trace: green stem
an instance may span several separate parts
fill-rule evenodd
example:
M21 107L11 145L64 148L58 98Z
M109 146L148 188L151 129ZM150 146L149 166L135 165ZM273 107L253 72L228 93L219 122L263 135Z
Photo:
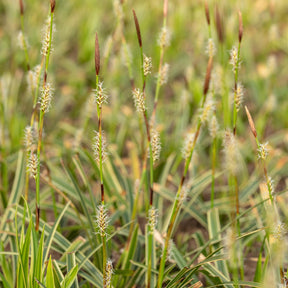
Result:
M101 239L102 237L103 257L103 287L106 287L106 271L107 255L106 238L106 236L102 236Z
M159 95L161 84L160 79L163 62L164 56L164 46L162 45L160 45L160 57L158 70L158 74L156 88L155 94L154 105L151 119L153 124L156 115L156 111L158 102ZM165 30L166 26L166 17L164 17L163 20L163 27Z
M152 261L153 247L153 243L154 237L153 232L151 229L150 225L148 225L148 229L147 229L146 233L148 233L147 258L147 283L146 287L149 288L151 287L151 283L152 267ZM150 210L152 207L153 206L150 206Z
M212 154L211 159L212 157L212 174L211 191L211 210L214 206L214 202L215 188L215 176L216 160L217 144L217 140L216 136L213 140L212 149Z
M37 174L35 179L36 185L36 221L35 230L37 231L39 230L40 212L40 163L41 147L43 130L44 118L44 112L41 108L40 112L39 125L38 145L37 146Z
M164 275L164 271L167 254L169 242L170 239L172 234L175 222L177 216L181 206L179 202L180 195L185 179L187 175L190 163L194 152L195 146L199 136L202 125L200 118L199 118L197 127L196 131L190 152L189 156L186 159L184 169L182 176L174 202L172 211L165 240L164 248L160 264L157 287L160 288L162 287L163 279ZM206 98L206 94L204 94L203 97L201 108L203 108L205 104Z
M163 280L164 274L165 263L166 261L169 243L173 230L176 218L180 209L179 200L179 196L182 188L182 184L180 184L178 189L177 193L173 206L168 228L166 237L165 238L165 242L163 251L160 264L157 287L160 288L162 287Z

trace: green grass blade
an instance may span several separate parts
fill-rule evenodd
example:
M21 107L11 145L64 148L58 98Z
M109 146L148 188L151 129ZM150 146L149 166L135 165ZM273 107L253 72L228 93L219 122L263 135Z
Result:
M69 272L73 270L76 266L76 259L75 254L73 251L72 253L68 253L67 256L67 271ZM78 288L78 283L76 280L74 284L72 281L71 286L73 288ZM66 279L65 281L67 282L66 275L65 279ZM77 267L77 271L78 271L78 265ZM77 276L77 272L76 273Z
M213 208L208 211L207 215L208 231L210 240L215 240L219 241L212 245L211 244L212 252L216 250L220 247L221 235L219 232L221 231L220 221L219 216L219 212L217 208ZM217 269L223 273L230 281L229 274L227 265L225 261L217 261L216 264Z
M18 203L23 191L25 169L23 152L20 150L18 154L17 166L14 179L11 193L9 199L7 209L5 209L4 213L1 217L0 227L0 231L4 231L8 222L7 220L12 218L13 217L13 213L10 208L14 205ZM7 233L2 233L1 238L2 242L7 237Z
M45 247L43 255L43 266L47 260L50 249L53 241L54 241L54 237L58 226L61 220L64 215L65 211L66 211L70 204L70 202L68 202L57 219L52 228L52 230L49 235L45 243Z
M53 269L51 257L50 255L47 269L46 280L46 287L49 288L55 288L54 280Z
M73 267L66 276L61 284L61 288L67 288L74 287L78 287L78 284L76 284L75 285L78 271L78 265L77 265Z

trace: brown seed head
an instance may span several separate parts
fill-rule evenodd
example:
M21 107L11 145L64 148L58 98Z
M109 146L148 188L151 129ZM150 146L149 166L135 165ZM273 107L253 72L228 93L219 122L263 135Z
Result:
M23 15L24 13L24 9L23 0L19 0L20 10L20 14Z
M96 31L95 44L95 68L96 74L98 77L100 70L100 52L99 48L98 35Z
M51 12L52 13L54 13L56 3L55 0L50 0Z
M140 28L137 16L136 15L134 8L132 11L133 11L134 20L137 34L139 46L142 47L142 40L141 35Z
M211 73L213 61L213 58L211 57L210 56L209 61L207 67L206 73L205 80L203 88L203 94L206 95L207 95L209 89L209 85L211 77Z
M243 34L243 26L242 15L241 11L238 12L239 18L239 31L238 35L239 43L241 43Z
M251 131L253 134L255 138L257 138L257 134L253 119L252 118L250 113L246 105L245 108L249 124Z
M205 1L205 10L206 20L209 26L210 26L210 18L209 9L207 1Z
M166 18L167 17L168 7L168 0L164 0L163 11L163 17Z
M221 18L221 17L218 6L216 6L215 17L216 23L216 27L218 38L221 43L224 43L224 31L223 18Z

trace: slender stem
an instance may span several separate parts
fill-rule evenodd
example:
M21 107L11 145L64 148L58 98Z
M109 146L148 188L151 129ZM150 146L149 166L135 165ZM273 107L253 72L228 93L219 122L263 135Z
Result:
M175 220L177 216L180 209L179 201L179 197L186 177L193 154L196 143L199 136L200 131L202 124L200 120L199 119L197 128L192 145L190 153L188 157L185 162L185 165L180 184L179 185L178 189L173 206L168 228L165 240L164 248L160 264L158 280L158 284L157 287L160 288L162 287L162 284L164 275L164 271L167 254L168 249L169 241L171 237L175 222Z
M238 53L237 57L237 61L236 66L234 77L234 96L233 113L233 134L236 135L236 131L237 113L237 108L236 101L235 101L237 93L238 77L240 61L240 52L241 44L239 41L238 46L238 48L237 53Z
M38 145L37 146L37 174L35 179L36 183L36 221L35 230L37 231L39 230L40 212L40 158L41 152L42 136L43 132L44 116L44 112L41 108L40 112L39 125Z
M211 191L211 210L214 206L214 202L215 188L215 176L216 160L217 144L217 140L216 136L213 140L212 149L212 154L211 158L212 166L212 174Z
M157 83L156 86L154 104L151 118L151 122L154 123L156 115L156 111L158 103L159 94L161 85L161 72L163 64L164 54L164 45L161 45L161 42L160 44L160 57L158 71ZM163 22L163 29L166 29L167 15L164 15Z
M174 202L166 235L164 247L163 252L160 263L157 288L161 288L162 286L164 275L164 271L167 254L169 243L173 230L175 223L176 218L181 207L180 198L180 194L182 190L184 182L186 178L195 148L196 143L199 137L200 132L202 125L200 118L199 117L196 131L191 148L190 153L186 159L185 162L184 168L179 186L176 195ZM201 108L203 108L205 104L207 94L209 89L209 85L212 66L213 57L210 57L208 62L203 92L203 98Z
M148 231L145 233L148 233L148 248L147 246L148 253L147 262L148 260L147 267L147 288L149 288L151 287L151 283L152 267L152 262L153 244L153 238L154 240L153 231L151 229L150 225L148 225ZM152 207L153 206L150 206L150 210Z
M100 238L102 238L103 254L103 287L106 287L106 279L107 281L106 272L107 256L106 238L106 236L103 236Z
M38 97L39 90L41 77L41 72L43 68L44 58L45 57L42 57L41 66L39 74L37 80L37 85L35 91L31 91L34 92L33 109L31 116L30 123L30 127L33 129L35 117L36 112L37 112L36 108ZM25 196L25 200L28 201L29 193L29 172L27 168L25 178L25 190L24 194ZM26 156L26 161L29 161L29 158L31 154L31 151L27 151ZM37 188L37 185L36 186Z
M41 151L42 139L44 120L44 112L41 108L40 110L39 123L39 133L38 137L37 154L37 173L35 181L36 181L36 225L35 230L37 231L39 230L40 212L40 159ZM50 29L49 42L47 54L45 58L45 68L43 84L43 88L45 88L47 81L47 77L49 62L49 58L51 50L53 27L53 18L54 14L51 10L50 17Z

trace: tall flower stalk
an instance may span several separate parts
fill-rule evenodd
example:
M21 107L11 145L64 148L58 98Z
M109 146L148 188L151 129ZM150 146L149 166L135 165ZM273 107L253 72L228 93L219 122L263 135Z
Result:
M168 72L169 66L167 63L163 64L164 58L164 54L165 48L169 46L170 44L170 32L167 27L167 22L168 4L168 0L164 0L163 9L163 23L161 32L159 36L158 43L160 50L160 54L157 78L157 81L155 93L154 104L151 119L152 126L155 121L156 113L156 111L158 103L159 94L161 86L167 82Z
M282 281L284 277L283 263L276 263L277 255L275 255L275 251L282 249L279 243L283 240L284 236L287 231L285 225L281 222L280 217L274 196L274 182L268 173L267 164L267 158L269 154L269 151L267 147L268 143L262 143L259 141L257 132L254 123L253 119L247 107L245 105L245 109L251 131L255 139L257 147L257 157L259 161L261 161L263 168L263 173L265 181L264 187L260 185L260 190L264 192L268 191L270 203L268 207L272 207L272 212L271 209L267 211L268 215L268 219L273 226L272 231L266 229L266 235L268 242L270 246L269 250L271 251L271 258L272 262L271 266L275 268L276 273L275 278Z
M50 17L47 23L47 30L44 36L42 48L42 53L45 58L45 66L43 83L40 102L40 111L38 129L38 133L37 156L37 174L35 179L36 185L36 223L35 228L37 232L39 230L40 212L40 159L42 140L44 120L44 116L49 110L51 104L52 96L52 92L53 90L50 83L47 82L48 69L49 63L49 59L50 55L53 36L53 30L55 30L53 26L53 22L55 7L55 0L50 0Z
M215 184L215 178L216 160L217 144L217 140L218 124L216 116L216 109L213 109L213 116L209 121L209 129L210 135L212 139L211 156L212 171L211 178L211 201L210 199L211 206L211 210L214 206ZM205 1L205 12L206 20L208 27L208 38L209 36L206 52L207 53L209 57L213 58L216 50L214 42L212 38L211 26L209 9L207 1ZM214 101L215 95L215 91L213 87L212 91L213 99Z
M238 12L239 16L239 22L238 43L238 49L235 47L233 47L230 54L231 56L230 63L231 63L233 67L234 77L234 92L233 113L233 134L236 135L236 127L238 111L239 111L243 96L243 89L242 85L238 82L238 76L241 62L240 55L241 44L243 35L243 28L242 15L240 11Z
M242 15L240 11L238 13L239 18L238 41L238 48L233 47L230 52L230 63L232 66L232 70L234 74L234 80L233 103L233 110L232 123L233 135L229 135L229 131L226 134L226 141L228 136L228 145L231 149L231 151L235 151L238 156L237 140L236 142L237 117L243 100L243 87L238 78L241 62L240 55L241 45L243 34L243 28ZM232 212L232 220L235 226L235 235L238 235L240 238L241 233L240 226L240 220L238 216L240 215L239 194L239 188L238 181L235 169L229 169L229 173L230 173L228 181L231 194L233 200L234 198L235 208L235 212ZM234 281L238 281L237 263L234 263L233 268L233 273ZM240 265L240 271L242 280L244 276L243 265ZM237 253L236 249L236 245L233 244L234 253ZM231 161L233 162L236 158L233 159L227 159L227 161ZM227 149L227 145L225 145L225 150ZM237 261L236 257L233 258ZM236 287L237 285L239 284L235 283Z
M95 97L95 101L97 105L98 129L96 133L94 145L94 150L95 158L99 166L100 179L101 195L101 204L98 206L97 211L96 220L97 228L102 240L102 249L103 287L107 288L111 288L112 266L112 262L109 260L108 262L107 251L107 247L106 240L107 232L109 221L108 213L105 204L105 197L103 173L103 164L106 159L107 155L106 150L106 140L103 132L102 125L102 112L103 104L106 103L107 97L103 87L103 82L100 82L99 78L100 68L100 51L99 46L98 35L96 32L95 39L95 62L96 82Z
M151 287L152 281L152 268L155 268L156 263L153 256L154 238L154 231L157 221L157 213L155 208L153 205L154 192L153 187L154 179L153 175L154 171L154 160L156 160L155 153L154 153L157 149L155 143L152 138L153 136L151 132L146 105L145 89L147 76L151 73L152 64L151 59L143 54L143 49L142 40L139 22L136 14L134 9L133 11L134 21L140 50L141 60L141 68L143 84L142 85L142 89L133 89L133 96L136 108L138 113L143 115L146 131L147 141L147 145L148 149L145 153L144 161L142 173L142 177L140 185L145 178L146 170L147 172L146 159L148 155L149 161L149 191L148 220L148 224L146 227L146 237L147 241L146 252L146 262L147 266L146 283L146 287Z
M169 243L172 236L177 216L180 210L182 203L181 199L183 199L186 197L181 197L185 190L184 184L189 168L194 151L200 132L203 123L199 117L197 126L195 134L192 134L190 139L187 142L185 154L185 162L180 183L178 187L177 193L174 201L168 227L166 233L164 246L162 255L160 263L158 279L157 287L160 288L162 287L164 276L164 271L169 247ZM206 101L211 75L212 66L213 62L213 57L209 57L203 88L203 96L202 101L201 108L202 110Z
M233 96L234 94L233 109L233 121L232 126L234 138L236 135L236 130L237 118L243 99L243 86L238 81L238 76L240 68L241 62L240 55L240 51L243 34L243 28L242 15L240 11L238 12L239 18L238 43L238 48L234 47L232 49L230 52L230 63L232 66L232 70L234 74L234 89ZM239 190L237 177L234 172L230 174L229 181L229 185L232 191L234 196L235 194L236 217L239 216L240 211L239 210ZM238 217L237 219L237 232L240 237L240 225Z

